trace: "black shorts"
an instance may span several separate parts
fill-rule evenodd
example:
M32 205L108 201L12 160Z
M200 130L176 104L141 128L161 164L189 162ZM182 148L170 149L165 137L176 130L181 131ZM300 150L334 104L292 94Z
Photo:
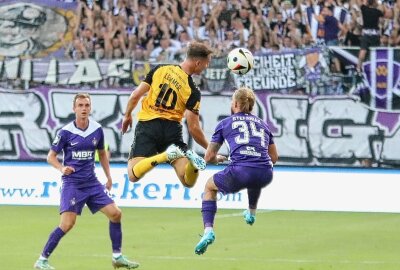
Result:
M378 35L362 35L360 39L360 45L361 49L363 49L367 50L371 47L376 47L380 45L380 36Z
M179 122L163 119L155 119L147 121L139 121L135 128L134 140L131 146L130 154L128 159L135 157L149 157L154 155L160 153L164 152L169 145L174 144L178 146L185 151L187 150L187 146L183 139L182 126Z

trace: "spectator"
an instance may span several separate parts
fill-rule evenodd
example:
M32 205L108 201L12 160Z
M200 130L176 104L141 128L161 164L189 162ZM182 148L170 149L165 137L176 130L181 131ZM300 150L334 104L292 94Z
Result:
M283 40L282 43L281 50L285 51L292 50L294 49L294 45L292 40L290 36L286 36L281 40Z
M111 40L111 41L107 43L106 56L106 58L111 59L115 59L122 58L126 55L125 54L126 49L124 41L121 34L118 31ZM110 40L110 38L107 39Z
M299 47L301 44L301 39L302 35L301 30L297 27L297 23L292 19L288 19L286 23L286 27L285 32L286 32L286 36L290 37L290 38L292 42L293 48Z
M263 48L261 45L261 40L254 35L250 35L247 43L246 46L252 53L254 55L259 55L267 52L266 48Z
M85 47L82 43L79 38L75 38L73 41L73 43L70 43L66 45L65 53L64 55L68 58L74 60L79 60L87 58L89 58L89 55Z
M271 30L272 29L276 29L276 33L280 35L281 37L284 33L284 31L285 21L284 23L282 13L277 13L275 18L272 21L270 25Z
M243 26L247 29L250 27L250 11L247 9L242 8L238 10L237 14L237 18L242 22Z
M104 46L103 48L100 44L96 44L95 46L94 57L96 60L100 60L104 59L105 55Z
M244 24L243 24L241 19L237 18L232 21L232 28L234 33L235 39L239 41L235 45L236 47L240 47L244 46L247 42L250 34L248 28L245 28Z
M160 44L160 45L153 49L150 54L150 61L164 62L165 63L173 61L176 52L180 49L179 42L173 41L170 38L166 36L161 39Z
M387 34L383 34L382 36L381 34L380 42L380 46L384 47L388 47L392 44L389 43L389 36Z
M135 35L137 35L138 29L135 22L135 17L132 15L131 14L128 18L128 22L125 28L126 33L128 37Z
M179 22L177 26L177 31L178 37L181 32L186 32L186 33L190 39L193 39L193 30L190 26L190 22L188 18L186 17L184 17L179 19Z
M362 71L362 64L365 58L366 54L370 47L379 46L380 42L380 36L379 19L384 16L388 17L392 16L391 15L390 11L386 9L385 5L380 5L378 9L377 5L376 0L363 0L361 4L361 10L363 21L363 26L361 40L361 48L359 54L357 67L357 71L360 72ZM358 1L361 2L361 0Z
M223 0L224 1L219 1L218 5L216 8L219 14L217 18L218 18L218 22L220 25L222 21L225 21L227 23L227 27L230 28L231 26L231 20L233 16L236 11L232 9L229 9L228 6L227 1Z
M322 24L323 38L325 45L330 46L335 46L339 45L339 41L338 37L340 29L340 26L338 20L333 16L332 12L327 6L323 7L321 12L319 16L316 16L318 21Z
M295 14L296 10L293 6L292 2L290 0L286 0L281 3L281 12L283 19L283 21L287 21L289 19L293 19Z
M144 48L140 46L137 46L136 48L131 54L135 60L136 61L148 61L149 57L149 52Z
M307 25L303 23L302 19L302 15L301 11L296 11L294 14L294 16L293 21L297 29L298 28L300 31L301 35L303 35L310 32L310 31Z
M232 49L239 46L241 41L235 40L234 36L234 32L231 30L230 30L226 32L226 34L225 38L222 43L223 45L222 47L226 52L227 53Z
M193 33L193 39L200 40L206 39L205 38L205 26L202 26L201 23L201 19L197 17L194 17L192 21L191 26Z
M84 46L87 53L89 57L94 57L94 50L96 39L94 36L93 31L92 29L88 28L86 28L82 33L81 41L83 46Z
M362 21L361 10L356 6L351 9L350 14L351 18L345 38L344 45L351 46L360 46L361 33L362 29L362 25L363 23Z
M160 42L163 36L157 25L154 24L151 28L149 33L146 38L148 39L144 42L145 46L149 45L153 47L154 48L160 46ZM150 43L152 44L149 44Z
M192 39L208 40L209 44L222 53L226 53L230 48L250 45L255 52L266 51L277 45L287 48L302 48L310 46L317 41L316 17L320 18L319 37L329 45L345 44L351 46L359 46L363 21L361 11L362 0L299 0L295 1L279 0L242 0L222 1L206 0L200 1L178 0L153 1L147 0L86 0L77 2L75 27L66 40L60 39L64 46L67 57L71 59L83 59L88 57L114 59L118 57L137 57L141 59L160 46L161 39L165 34L171 41L178 40L182 47L174 54L185 53L185 43ZM378 20L375 29L382 38L382 43L394 46L400 43L400 4L390 4L378 5L374 3L371 7L363 5L368 8L383 11L386 21ZM365 58L366 50L362 48L359 59ZM386 16L392 12L384 6L392 7L394 16ZM173 60L182 58L173 56ZM365 42L363 47L370 47ZM366 38L368 42L375 40ZM365 31L369 27L364 25ZM314 40L310 39L310 32ZM252 40L248 38L253 35Z

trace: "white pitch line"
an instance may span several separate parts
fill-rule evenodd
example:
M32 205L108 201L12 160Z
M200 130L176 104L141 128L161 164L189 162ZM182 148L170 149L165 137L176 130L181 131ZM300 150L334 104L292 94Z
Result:
M300 259L272 258L265 258L243 257L224 257L200 256L195 255L191 256L141 256L137 257L138 260L142 259L163 260L190 260L188 261L197 260L222 261L252 261L268 263L293 263L302 264L311 263L338 264L349 265L353 264L372 265L400 265L400 261L391 261L369 260L364 261L348 260L334 260ZM99 254L83 254L79 255L63 254L59 254L56 256L67 257L92 257L111 258L111 255Z
M207 256L201 257L192 256L194 257L174 256L144 256L144 258L164 260L191 260L195 259L199 260L222 261L256 261L270 263L327 263L334 264L332 263L347 264L359 264L378 265L391 264L400 265L400 261L393 262L381 261L359 261L343 260L335 261L323 260L301 259L291 259L277 258L273 259L263 258L251 258L247 257L243 258L239 257L240 258L234 257L225 257L221 258L217 257L211 257Z
M241 216L243 215L243 211L242 211L238 213L227 214L223 214L219 215L218 213L216 214L216 218L227 218ZM265 213L273 212L273 210L260 210L258 211L257 211L256 215L262 214Z

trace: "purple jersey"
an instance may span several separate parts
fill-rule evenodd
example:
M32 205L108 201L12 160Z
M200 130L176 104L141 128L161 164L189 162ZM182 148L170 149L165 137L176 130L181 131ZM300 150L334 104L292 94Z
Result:
M266 166L272 167L271 159L268 154L268 146L275 143L273 141L273 136L266 123L258 117L251 114L241 113L237 113L226 118L219 122L212 137L211 142L222 144L225 140L229 146L230 152L231 165L237 165L249 167L257 167L262 168Z
M59 131L51 147L52 150L58 153L63 151L63 166L70 166L74 168L75 172L69 175L63 175L62 178L64 185L74 184L77 187L86 187L93 186L99 183L95 174L95 163L94 161L96 149L104 149L104 134L101 125L95 121L89 119L89 125L84 131L76 127L74 121L68 124Z

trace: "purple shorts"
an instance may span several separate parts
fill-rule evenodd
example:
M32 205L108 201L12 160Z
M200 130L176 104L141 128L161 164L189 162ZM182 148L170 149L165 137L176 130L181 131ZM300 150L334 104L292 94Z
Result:
M241 190L246 188L255 189L259 189L263 188L269 184L272 180L273 176L273 171L272 167L257 168L253 167L237 166L228 166L223 170L213 175L214 182L220 192L224 194L235 193Z
M80 215L85 204L87 205L90 210L93 214L95 213L105 206L114 203L109 194L108 190L98 181L98 185L89 187L79 188L72 185L63 185L61 192L60 207L60 213L67 212L74 212Z

